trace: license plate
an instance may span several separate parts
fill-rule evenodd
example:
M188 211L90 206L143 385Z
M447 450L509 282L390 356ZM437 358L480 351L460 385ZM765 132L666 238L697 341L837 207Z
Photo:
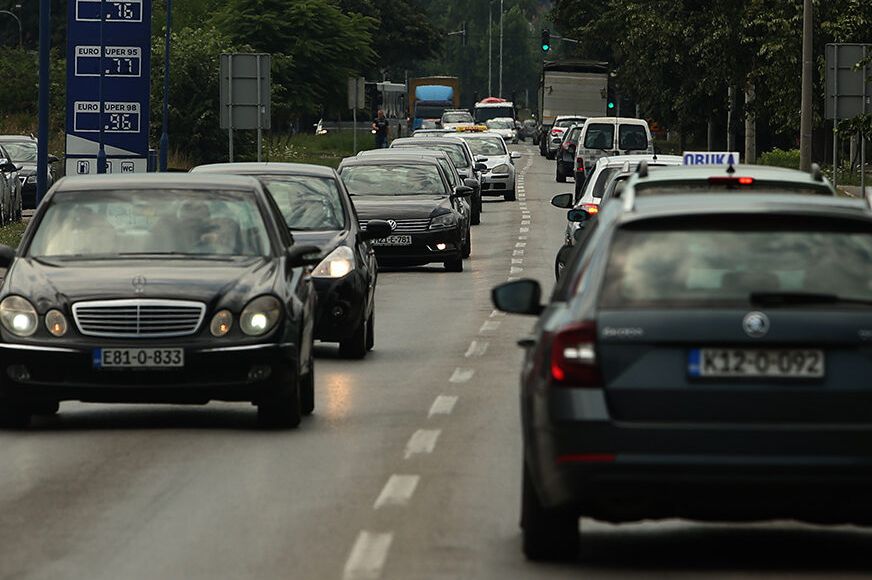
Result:
M405 246L413 244L411 235L392 235L385 238L374 240L373 245L378 246Z
M107 368L175 368L184 367L184 349L180 348L98 348L93 351L93 366L98 369Z
M825 376L825 360L823 351L819 349L749 349L703 348L691 350L689 354L689 373L691 377L702 378L821 378Z

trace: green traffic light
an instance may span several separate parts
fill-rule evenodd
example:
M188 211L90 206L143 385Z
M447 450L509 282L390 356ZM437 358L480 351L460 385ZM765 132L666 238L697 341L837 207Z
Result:
M608 108L610 109L614 109L615 107L615 103L613 102L609 102L608 104Z
M543 44L542 46L542 50L546 52L550 50L550 46L546 44Z

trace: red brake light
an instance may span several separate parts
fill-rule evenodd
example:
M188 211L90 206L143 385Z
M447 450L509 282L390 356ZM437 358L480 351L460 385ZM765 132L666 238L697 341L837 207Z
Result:
M551 130L551 135L553 136L557 136L561 134L561 132L560 130L555 128Z
M585 210L592 216L598 213L600 209L599 205L590 203L585 203L581 205L581 208Z
M749 186L755 184L755 179L751 177L714 176L709 178L709 183L712 184L739 185Z
M603 385L600 370L597 363L595 346L596 338L596 322L588 321L567 327L555 334L551 343L550 372L552 386L583 388L599 388Z
M751 185L754 183L754 179L750 177L739 177L738 180L739 184L744 185Z

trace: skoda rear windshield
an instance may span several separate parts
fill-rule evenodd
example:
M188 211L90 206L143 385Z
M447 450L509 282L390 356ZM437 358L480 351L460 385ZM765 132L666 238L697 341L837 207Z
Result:
M739 178L725 178L717 180L702 179L694 180L658 181L638 184L635 190L637 195L660 195L683 194L718 193L728 192L756 194L792 194L833 196L833 192L824 183L798 183L763 181L754 180L747 183L742 183Z
M605 280L600 297L600 306L604 309L637 309L734 307L749 308L762 296L802 302L803 297L839 297L829 307L858 307L850 301L872 301L872 226L849 223L815 223L814 219L795 219L777 216L742 224L749 216L741 215L708 224L697 216L674 224L624 228L617 231L613 240Z

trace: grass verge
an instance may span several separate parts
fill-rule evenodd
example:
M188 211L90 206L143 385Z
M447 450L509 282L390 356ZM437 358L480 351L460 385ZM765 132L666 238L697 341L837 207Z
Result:
M24 221L17 222L1 227L0 228L0 244L8 246L13 248L17 248L27 225Z

